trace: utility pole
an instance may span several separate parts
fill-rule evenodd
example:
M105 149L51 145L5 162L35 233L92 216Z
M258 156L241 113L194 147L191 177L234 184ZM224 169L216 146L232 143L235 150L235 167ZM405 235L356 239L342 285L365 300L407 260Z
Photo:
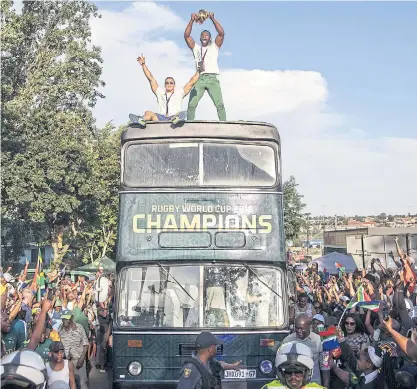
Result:
M309 254L310 238L310 213L308 213L306 214L307 218L307 254Z

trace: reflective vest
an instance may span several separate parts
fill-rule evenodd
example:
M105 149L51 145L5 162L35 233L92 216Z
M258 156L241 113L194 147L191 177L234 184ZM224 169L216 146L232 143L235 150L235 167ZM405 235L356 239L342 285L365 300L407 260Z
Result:
M289 389L278 380L275 380L263 386L261 389ZM322 386L315 383L308 383L308 384L302 387L301 389L307 388L326 389L326 388Z

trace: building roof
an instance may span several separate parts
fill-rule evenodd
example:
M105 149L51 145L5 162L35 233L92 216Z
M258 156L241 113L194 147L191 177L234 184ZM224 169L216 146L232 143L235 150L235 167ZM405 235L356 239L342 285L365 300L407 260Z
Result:
M365 235L396 235L413 234L417 234L417 227L399 227L395 228L391 227L370 227L364 226L361 228L341 228L330 230L323 231L326 233L341 232L339 233L348 232L357 232L358 235L364 234Z

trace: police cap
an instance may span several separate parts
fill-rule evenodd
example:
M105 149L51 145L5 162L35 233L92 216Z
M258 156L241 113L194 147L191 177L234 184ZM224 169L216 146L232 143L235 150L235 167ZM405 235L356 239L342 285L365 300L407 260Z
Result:
M212 334L213 333L207 332L201 332L197 337L195 342L197 349L207 349L212 345L219 345L223 344L223 341Z

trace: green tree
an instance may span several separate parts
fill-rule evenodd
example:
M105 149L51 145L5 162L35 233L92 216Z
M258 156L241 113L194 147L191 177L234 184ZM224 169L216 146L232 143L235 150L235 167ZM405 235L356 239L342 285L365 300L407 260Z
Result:
M292 240L296 239L299 235L302 229L305 225L305 221L302 212L306 205L302 202L303 196L297 190L298 185L295 180L295 176L290 176L288 180L284 183L283 187L284 217L284 222L285 234L286 240Z
M117 132L112 126L108 125L103 129L96 132L94 141L89 146L89 155L88 166L90 173L88 184L85 189L85 194L89 199L91 208L94 212L89 219L87 225L80 231L80 240L77 245L83 262L93 261L106 255L111 255L115 246L117 228L118 206L118 191L120 180L120 138L122 127Z
M2 164L3 170L2 201L2 219L23 227L26 232L50 243L54 250L54 261L60 262L68 250L72 239L76 238L81 228L88 224L88 220L94 214L96 203L91 201L90 178L90 152L88 146L94 142L95 127L91 109L102 95L98 89L105 84L100 79L102 61L99 48L91 45L90 19L98 16L96 7L92 2L63 0L59 2L51 1L33 2L25 0L21 16L14 12L10 1L1 1L2 19L2 51L8 54L2 62Z

